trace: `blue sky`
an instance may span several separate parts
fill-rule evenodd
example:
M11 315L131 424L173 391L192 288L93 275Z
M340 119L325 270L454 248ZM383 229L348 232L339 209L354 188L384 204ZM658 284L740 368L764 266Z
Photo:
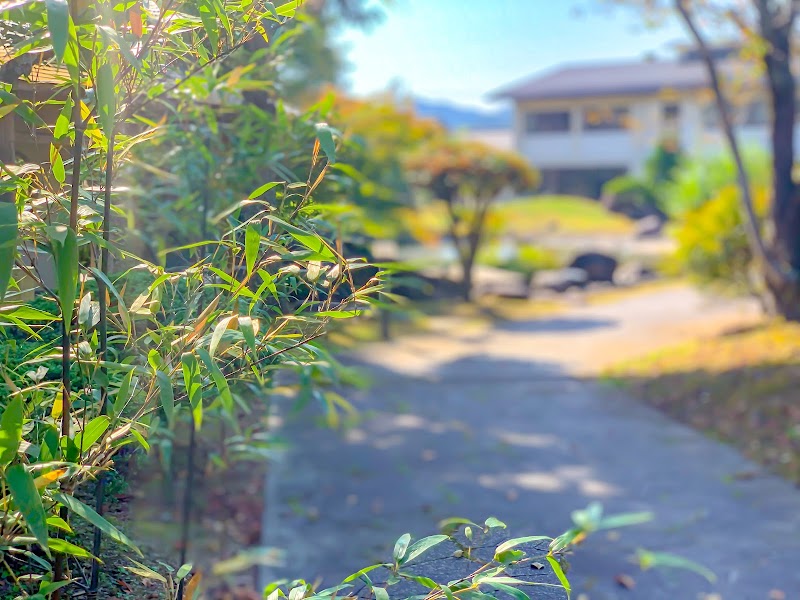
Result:
M633 12L610 7L608 0L391 0L384 21L367 31L347 30L340 35L340 41L353 68L348 75L350 90L359 96L385 90L390 86L399 85L401 92L468 105L489 106L487 93L508 83L565 62L638 58L651 51L668 55L675 43L687 40L677 22L667 20L657 28L647 28Z

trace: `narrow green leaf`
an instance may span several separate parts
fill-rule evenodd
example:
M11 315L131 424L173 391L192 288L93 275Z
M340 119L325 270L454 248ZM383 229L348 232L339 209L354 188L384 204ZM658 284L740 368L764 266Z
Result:
M12 307L6 307L0 310L0 316L12 317L16 319L27 321L53 321L58 319L58 316L46 312L29 306L16 306Z
M407 533L401 536L396 542L393 552L393 558L395 562L401 561L405 555L411 540L411 535Z
M73 533L73 531L69 524L61 518L56 516L52 516L47 518L47 522L48 526L54 528L59 529L68 533Z
M83 453L90 449L102 436L108 428L110 424L110 418L104 414L93 419L86 425L85 429L75 436L75 443L81 453Z
M0 301L2 300L8 287L10 281L14 263L14 259L16 252L18 232L18 215L16 205L12 202L0 201Z
M506 524L494 517L490 517L485 520L485 526L488 528L497 528L506 529Z
M245 236L245 251L247 274L250 275L253 271L256 259L259 251L261 239L261 234L259 230L253 223L247 225Z
M646 570L650 568L676 568L691 571L707 579L710 583L714 583L717 578L714 572L700 564L683 557L669 553L653 552L642 549L637 550L637 556L642 570Z
M571 593L571 587L568 579L563 571L559 562L556 558L549 554L546 557L554 572L556 576L565 590L569 600Z
M433 535L420 539L410 546L402 562L406 564L410 562L431 548L449 539L447 535Z
M132 549L141 556L142 554L135 544L123 533L94 510L77 499L73 496L58 492L53 495L54 499L68 508L71 512L76 514L107 535L111 539Z
M130 390L132 385L135 387L134 379L135 371L131 370L122 379L113 404L113 414L119 418L128 402L130 395Z
M22 439L23 413L23 401L20 395L16 395L7 405L0 420L0 466L4 467L8 465L17 455L20 443Z
M55 123L53 135L54 139L58 140L67 135L69 131L73 106L72 96L68 95L58 116Z
M51 168L54 177L58 183L63 184L66 179L65 167L63 162L63 158L57 149L51 153Z
M36 596L31 597L31 600L36 599L39 595L44 600L47 596L51 594L55 591L73 583L73 581L68 579L63 581L53 582L43 582Z
M284 229L297 241L305 247L313 252L323 260L331 262L337 262L336 255L327 243L316 233L304 230L299 228L271 215L265 215L266 219L274 222L279 225Z
M228 329L228 326L231 321L238 317L231 315L221 319L215 326L209 344L209 355L214 356L223 336Z
M462 525L471 525L478 526L469 519L457 517L452 518L444 519L438 523L438 527L445 533L451 533L455 531Z
M202 383L199 364L197 358L192 353L184 353L181 357L182 368L185 386L192 410L193 419L195 428L199 430L201 426L203 413L202 396Z
M22 464L13 464L6 472L6 481L16 506L22 515L31 533L49 556L48 535L46 517L41 497L36 487L32 476Z
M255 336L257 332L257 321L256 321L249 317L240 317L239 322L239 327L248 346L255 357L257 348Z
M46 0L47 14L47 24L54 52L59 62L63 60L69 37L69 24L70 18L67 0Z
M186 577L191 571L193 567L193 565L189 563L181 566L178 570L176 574L176 580L179 581Z
M211 0L198 0L198 9L203 26L208 38L213 51L215 55L219 45L219 29L216 12L214 8Z
M636 512L634 513L624 513L603 518L597 525L598 530L612 529L646 523L652 521L654 517L653 513L649 512Z
M374 586L372 589L374 593L376 600L389 600L389 595L385 588Z
M196 351L205 365L216 387L224 406L225 410L231 413L234 407L234 403L232 395L229 388L227 380L217 364L207 350L199 347Z
M336 161L336 148L333 136L334 131L330 126L325 123L317 123L315 127L317 137L320 143L320 147L327 157L330 164L334 164Z
M106 137L110 138L114 128L116 111L116 95L114 78L112 66L109 62L104 62L98 69L96 81L97 115Z
M46 227L51 242L51 246L56 268L56 275L58 291L58 298L62 313L62 318L67 327L71 323L77 292L78 268L78 246L77 237L74 230L63 225Z
M384 563L380 563L382 564L377 564L366 567L352 574L344 579L342 583L348 583L364 576L369 572L375 569L382 567L391 566Z
M130 567L126 566L125 568L130 571L146 578L153 579L165 583L167 582L166 578L152 569L141 563L132 559L128 559L136 565L136 567Z
M530 597L525 592L518 588L502 583L496 582L491 583L495 588L508 594L516 600L530 600Z
M270 182L260 186L251 192L248 197L251 199L255 199L277 186L282 184L282 182Z
M497 547L495 554L499 554L522 544L539 541L548 540L553 539L547 536L526 536L508 540Z
M65 554L81 558L97 560L102 563L102 560L93 556L89 551L81 547L66 541L66 540L55 538L50 538L48 541L49 546L52 551L58 553Z
M164 412L170 426L173 424L174 416L174 392L172 387L172 383L167 373L166 373L157 369L156 374L160 397Z

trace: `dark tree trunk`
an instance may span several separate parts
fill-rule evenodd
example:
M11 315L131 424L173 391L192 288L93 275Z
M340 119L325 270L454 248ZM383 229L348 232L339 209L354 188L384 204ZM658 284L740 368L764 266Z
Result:
M800 320L800 283L797 278L800 273L800 197L792 173L794 161L794 132L796 116L796 85L791 65L792 49L792 32L795 15L794 2L786 3L782 8L766 0L756 0L759 18L760 33L767 46L764 62L767 76L773 117L771 132L773 188L771 214L774 236L770 250L777 262L785 267L781 274L767 274L766 281L774 309L778 314L793 320Z

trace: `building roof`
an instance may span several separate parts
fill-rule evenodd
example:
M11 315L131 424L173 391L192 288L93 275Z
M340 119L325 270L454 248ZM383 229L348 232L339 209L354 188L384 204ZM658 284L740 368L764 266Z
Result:
M609 64L588 64L566 65L511 85L491 94L495 98L509 98L515 100L550 100L625 95L649 95L670 89L687 90L707 87L708 77L704 63L697 60L678 61L652 61L624 62Z
M33 64L30 73L26 78L29 82L34 83L61 84L69 80L69 75L65 67L61 66L52 66L44 59L44 55L40 54ZM7 47L0 46L0 66L10 61L13 55Z

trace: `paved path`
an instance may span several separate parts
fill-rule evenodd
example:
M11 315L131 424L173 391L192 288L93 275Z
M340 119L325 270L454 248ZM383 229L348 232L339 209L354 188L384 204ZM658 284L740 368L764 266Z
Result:
M269 573L273 576L322 577L328 584L390 554L395 538L407 531L419 537L433 533L438 519L462 515L477 520L493 515L507 522L514 535L558 534L569 526L569 512L598 499L609 512L653 510L657 519L650 524L620 531L618 536L596 535L572 559L573 597L591 600L622 598L656 600L738 600L784 598L771 590L782 590L787 600L800 597L800 491L759 470L730 448L714 442L625 397L623 392L593 382L589 376L610 362L682 339L695 332L709 333L755 316L751 306L705 298L686 288L666 288L605 305L580 307L548 318L504 325L488 330L453 329L459 322L445 320L439 325L450 330L448 339L430 335L403 338L398 343L366 347L356 359L367 366L374 385L354 398L365 419L343 435L286 420L285 431L294 449L272 476L266 523L268 544L286 547L291 566ZM641 571L627 559L639 547L681 554L711 567L720 577L715 586L687 572ZM627 591L614 584L615 575L632 575L637 587ZM732 476L743 471L759 473L745 482Z

